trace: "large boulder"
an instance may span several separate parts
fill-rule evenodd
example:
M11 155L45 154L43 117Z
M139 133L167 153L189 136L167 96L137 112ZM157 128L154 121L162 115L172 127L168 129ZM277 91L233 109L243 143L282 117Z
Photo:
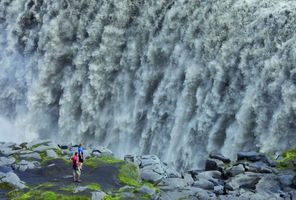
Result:
M278 194L278 197L281 192L281 188L279 179L276 175L272 174L267 174L269 175L266 175L260 179L256 186L256 192L261 193L269 193Z
M21 154L30 154L35 152L31 150L30 150L22 150L18 153Z
M4 156L9 156L19 153L20 150L14 150L10 147L8 147L4 146L6 147L1 147L0 152L1 150L1 154Z
M161 200L178 200L182 199L195 200L215 200L217 199L215 194L206 190L196 187L192 187L188 186L188 187L182 189L176 190L161 190L160 197Z
M15 158L11 157L0 157L0 167L7 166L9 166L16 162Z
M18 176L15 173L11 172L6 173L0 172L0 183L6 183L16 188L20 189L24 189L26 187L24 182L20 180Z
M95 191L97 192L92 192L92 195L91 200L103 200L107 195L105 192L101 191Z
M232 177L245 172L245 169L243 164L238 164L238 165L230 167L226 169L226 174L231 177Z
M17 164L13 164L12 166L14 170L25 171L29 169L35 169L39 167L40 167L40 163L36 161L32 161L22 160L18 163Z
M196 176L201 172L202 172L202 170L194 169L190 170L188 170L187 173L190 174L193 179L196 180Z
M158 185L161 189L168 190L173 190L185 188L186 186L190 186L193 182L194 181L190 182L187 182L187 180L179 178L166 178L162 180Z
M20 158L22 159L29 160L31 159L40 160L42 159L39 153L35 152L27 154L20 154Z
M217 159L223 161L225 163L229 163L232 161L228 158L227 158L223 155L219 153L213 152L211 153L210 153L209 157L213 159Z
M263 175L257 173L249 172L245 172L244 174L240 174L236 176L231 178L227 183L227 188L229 189L236 190L240 188L251 189L253 189L253 191L256 187L256 185L263 176Z
M169 166L166 164L164 164L163 167L166 173L168 178L180 178L182 177L180 173L175 170L177 169L173 168L175 167Z
M215 159L207 159L205 165L205 170L208 171L217 170L222 172L224 168L224 163L222 161Z
M158 173L152 169L143 169L141 170L140 171L140 175L142 180L148 181L152 183L157 184L163 179L164 179L164 176L163 175Z
M50 149L56 149L60 147L55 143L51 141L45 140L37 140L32 142L31 142L27 144L27 146L28 148L33 150L35 152L40 152Z
M212 178L219 179L221 178L221 174L223 174L219 171L215 170L216 171L206 171L198 173L197 178Z
M188 186L189 184L189 186L193 184L194 180L190 174L184 174L184 181L185 181Z
M50 149L48 150L46 150L46 155L51 158L58 158L58 156L56 152L54 150Z
M217 195L223 195L225 192L224 187L220 185L216 186L214 186L214 193Z
M140 169L140 173L143 180L145 180L149 181L153 183L158 183L163 179L168 177L168 171L169 171L168 167L161 162L157 156L153 155L146 155L142 156L137 156L135 159L134 163L138 165ZM179 175L175 175L171 177L175 177ZM169 172L172 173L172 171Z
M100 157L101 156L101 152L98 150L93 150L91 154L93 157Z
M96 147L96 148L92 150L91 154L94 154L92 153L96 152L100 153L100 156L114 156L114 154L111 150L107 148L102 146L100 146Z
M237 159L240 160L246 160L254 162L257 161L261 160L264 156L265 158L265 156L261 154L254 151L246 151L242 152L239 152L237 155Z
M0 166L0 172L6 173L14 171L13 170L11 166L10 166Z
M131 155L125 155L124 158L124 160L130 162L134 163L135 159L135 156ZM99 153L99 152L98 151L98 153Z
M283 173L278 176L279 178L280 184L281 182L282 187L287 187L292 185L293 184L293 180L294 176L292 173Z
M195 181L194 182L192 185L192 186L200 188L207 190L213 190L215 185L210 181L206 179L199 179Z
M139 167L142 168L147 167L145 166L158 165L162 165L162 164L159 158L155 155L142 155L144 156L139 156L135 159L139 160L136 162L139 162Z
M148 194L151 198L152 199L157 199L158 196L156 190L152 188L145 186L143 186L137 190L137 192L144 193L144 194Z
M266 199L275 200L287 200L289 199L284 199L278 196L273 194L263 193L254 193L253 191L249 191L241 189L241 190L229 193L230 194L226 195L219 196L219 200L262 200Z
M76 187L73 193L77 193L82 192L88 189L88 186L79 186L77 187Z
M34 152L40 152L51 149L55 149L51 146L45 145L41 145L33 149Z
M252 163L246 165L246 170L251 172L262 173L271 173L273 172L271 168L267 166L264 162L258 161L260 162L256 162Z

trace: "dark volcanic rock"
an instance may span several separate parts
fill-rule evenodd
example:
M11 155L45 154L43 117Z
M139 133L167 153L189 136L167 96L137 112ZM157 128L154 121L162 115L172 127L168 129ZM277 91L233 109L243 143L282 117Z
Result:
M229 163L232 161L228 158L227 158L221 154L219 153L212 152L209 156L211 158L220 160L224 162L225 163Z
M246 166L247 171L259 173L272 173L272 169L268 167L265 163L261 162L256 162L252 163Z
M69 149L68 148L68 146L66 145L58 145L59 148L65 150Z
M233 166L227 169L226 172L226 173L228 177L232 177L245 172L245 168L244 168L243 164L238 164L240 165Z
M251 161L257 161L261 160L262 156L262 155L254 151L249 151L247 152L239 152L237 155L237 159L239 160L243 160L245 159Z
M216 159L207 159L205 165L205 169L206 171L210 171L214 170L223 171L224 165L225 164L221 161Z
M256 188L256 185L263 176L263 175L255 173L249 172L247 172L243 174L240 174L230 179L230 181L228 181L227 185L234 189L234 190L242 188L247 189L252 189L252 190Z

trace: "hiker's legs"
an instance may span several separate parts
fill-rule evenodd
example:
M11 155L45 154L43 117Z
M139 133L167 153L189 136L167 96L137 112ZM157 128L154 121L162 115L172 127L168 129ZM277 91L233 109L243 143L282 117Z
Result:
M80 178L81 173L80 168L81 167L77 167L77 169L75 171L76 178L75 182L80 182L81 181Z
M76 172L77 171L73 170L73 178L74 182L77 181L77 177Z

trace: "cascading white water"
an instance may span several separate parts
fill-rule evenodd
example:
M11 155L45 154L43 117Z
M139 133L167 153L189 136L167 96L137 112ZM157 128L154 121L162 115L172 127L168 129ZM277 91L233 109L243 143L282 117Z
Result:
M51 138L59 141L96 143L107 146L120 155L129 153L144 154L148 153L157 155L180 168L196 167L202 163L208 152L218 151L232 158L237 151L255 149L265 152L282 150L296 144L295 132L296 90L296 2L291 0L218 0L214 1L190 0L80 0L0 0L0 106L1 116L13 121L21 122L27 133L36 133L42 138Z

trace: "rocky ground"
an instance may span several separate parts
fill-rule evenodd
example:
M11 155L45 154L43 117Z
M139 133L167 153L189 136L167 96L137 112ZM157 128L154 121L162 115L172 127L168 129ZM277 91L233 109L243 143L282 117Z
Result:
M102 147L95 149L86 148L85 153L87 157L82 170L81 183L73 182L71 162L69 158L73 155L74 147L70 151L68 146L59 146L51 142L46 141L41 142L37 142L26 144L1 143L0 152L0 199L18 199L22 200L33 199L44 199L51 200L58 199L66 200L79 199L83 200L91 199L98 200L102 199L106 200L127 199L156 199L159 195L159 190L150 183L141 180L138 167L132 163L114 158L111 151Z
M244 200L256 199L289 200L296 199L296 180L295 176L296 156L296 149L285 152L276 158L256 152L239 152L236 161L232 161L220 154L216 153L210 154L203 170L193 169L181 174L171 167L159 160L157 156L153 155L133 156L127 154L123 160L115 159L111 151L103 147L85 147L86 160L82 172L82 183L73 183L72 178L72 172L70 158L76 148L65 145L58 145L49 141L37 141L30 143L17 144L11 143L1 143L0 150L0 199L19 199L23 200L32 199L83 199L104 200L135 199L139 200L144 199L176 200L185 199L193 200L198 199L204 200L208 199L233 200L237 199Z

